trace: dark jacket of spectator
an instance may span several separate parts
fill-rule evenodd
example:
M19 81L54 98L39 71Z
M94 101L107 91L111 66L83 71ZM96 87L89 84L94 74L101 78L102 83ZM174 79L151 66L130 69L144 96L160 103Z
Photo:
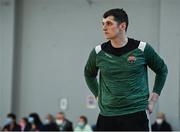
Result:
M165 121L163 121L162 124L159 124L155 122L152 126L152 131L172 131L170 124Z
M12 124L9 124L5 126L4 127L2 130L3 131L21 131L21 130L20 126L16 123Z

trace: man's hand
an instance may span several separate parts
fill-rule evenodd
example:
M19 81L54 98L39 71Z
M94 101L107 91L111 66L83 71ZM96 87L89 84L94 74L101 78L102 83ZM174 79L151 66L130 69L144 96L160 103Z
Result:
M150 96L149 100L148 109L149 113L151 114L153 111L154 106L156 103L158 99L159 95L158 94L153 92Z

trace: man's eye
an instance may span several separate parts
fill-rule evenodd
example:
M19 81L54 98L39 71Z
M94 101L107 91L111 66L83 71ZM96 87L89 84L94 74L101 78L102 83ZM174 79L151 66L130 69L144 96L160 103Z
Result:
M107 25L112 25L112 23L111 22L107 22Z

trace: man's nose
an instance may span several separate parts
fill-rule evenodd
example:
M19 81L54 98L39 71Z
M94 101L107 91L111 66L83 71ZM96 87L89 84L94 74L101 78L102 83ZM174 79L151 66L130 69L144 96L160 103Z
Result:
M103 31L107 31L107 29L106 25L103 25Z

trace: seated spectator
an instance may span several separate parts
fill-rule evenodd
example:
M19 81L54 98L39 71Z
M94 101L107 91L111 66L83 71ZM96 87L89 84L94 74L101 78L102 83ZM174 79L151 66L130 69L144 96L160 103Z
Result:
M29 123L27 118L25 117L24 117L20 119L19 124L21 128L21 132L26 131L30 131L31 129L31 124Z
M171 131L172 130L170 124L166 121L165 114L161 112L162 113L158 113L157 118L155 122L152 126L152 131Z
M43 129L43 131L59 131L59 129L56 123L55 122L54 117L50 114L48 114L45 118Z
M83 131L88 132L92 132L92 129L90 125L88 125L88 121L86 117L84 116L80 116L78 124L76 128L75 127L75 132Z
M31 125L31 127L30 131L38 131L42 130L43 126L43 125L38 114L36 113L31 113L28 118L28 121Z
M20 126L16 123L16 115L12 113L11 113L7 115L7 117L5 125L2 130L3 131L20 131L21 130Z
M57 112L56 119L56 124L57 124L60 131L73 131L73 126L72 122L71 122L67 119L65 117L64 113L60 112L58 114Z

